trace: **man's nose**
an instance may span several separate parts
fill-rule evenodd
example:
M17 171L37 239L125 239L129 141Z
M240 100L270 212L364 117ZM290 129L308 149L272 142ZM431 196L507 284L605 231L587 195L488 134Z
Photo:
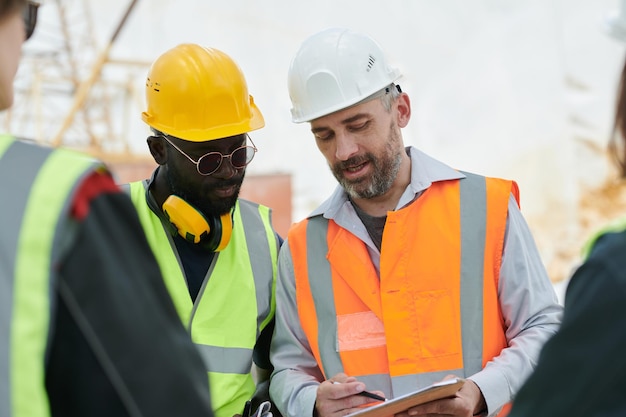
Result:
M352 156L357 153L358 149L358 145L355 136L347 132L341 133L336 133L336 148L335 155L338 160L344 161L348 159Z
M212 175L217 178L224 179L229 179L233 177L237 173L238 169L233 166L229 157L223 157L220 165L216 171Z

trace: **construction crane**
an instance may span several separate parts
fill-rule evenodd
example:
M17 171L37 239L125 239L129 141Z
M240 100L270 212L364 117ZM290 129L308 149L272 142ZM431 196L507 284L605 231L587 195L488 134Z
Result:
M15 100L11 109L0 114L0 130L50 145L76 149L90 154L106 162L121 183L148 178L156 164L145 148L142 153L133 150L128 138L143 106L144 82L150 62L114 58L110 55L115 43L137 4L137 0L129 0L118 21L111 24L113 30L105 45L99 46L95 33L91 7L97 0L46 0L39 11L40 17L34 36L24 46L22 59L15 83ZM241 196L272 207L275 228L284 236L291 223L291 176L286 174L246 176Z
M47 0L40 11L40 20L33 39L24 45L23 58L16 79L15 92L16 96L13 108L0 116L0 124L6 132L18 132L22 136L55 146L75 148L98 157L108 162L124 162L141 161L142 157L133 153L127 138L132 115L138 112L132 106L140 108L141 102L138 82L138 71L145 75L149 62L118 60L111 57L111 51L119 35L136 5L138 0L130 1L104 46L99 46L95 35L91 8L89 0Z

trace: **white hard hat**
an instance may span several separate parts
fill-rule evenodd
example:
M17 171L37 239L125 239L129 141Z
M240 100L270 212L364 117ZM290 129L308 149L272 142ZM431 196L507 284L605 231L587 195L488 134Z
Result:
M298 123L310 121L353 105L384 88L397 80L401 75L398 70L389 66L380 46L370 37L343 28L331 28L311 36L304 41L292 61L288 72L288 87L292 105L291 113L293 122Z

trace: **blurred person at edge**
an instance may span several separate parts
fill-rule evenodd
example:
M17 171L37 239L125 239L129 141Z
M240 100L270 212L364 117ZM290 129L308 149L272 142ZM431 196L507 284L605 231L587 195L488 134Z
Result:
M276 265L282 239L273 228L270 208L238 197L247 166L258 151L248 132L264 127L264 119L248 90L247 82L240 68L232 58L220 50L193 44L181 44L166 51L155 60L148 72L145 89L147 110L141 116L153 133L146 142L157 165L151 178L124 185L134 204L149 242L161 267L166 284L182 321L205 360L205 369L210 379L212 403L217 417L230 417L241 413L247 400L252 399L252 409L269 400L268 384L272 367L268 357L274 324Z
M62 149L53 149L7 135L0 136L0 417L89 416L213 416L207 384L201 358L180 322L163 283L157 263L142 232L136 213L128 197L117 188L111 175L101 163L85 155ZM21 0L0 0L0 111L9 108L13 102L13 83L21 53L21 45L35 30L38 4Z
M379 45L367 35L333 27L305 39L291 63L288 76L293 122L309 122L315 141L339 184L332 196L304 220L291 227L279 256L276 323L271 360L275 367L270 386L271 396L284 416L344 416L373 400L357 394L366 389L393 399L454 375L467 380L455 396L411 408L398 415L437 416L505 415L515 393L532 370L542 345L558 328L562 311L527 225L518 207L518 188L513 181L485 177L452 168L403 143L401 129L408 124L411 114L410 97L395 83L401 74L389 65Z
M626 416L626 331L626 216L614 220L595 233L583 246L583 262L575 271L568 283L564 303L563 323L556 335L547 342L543 348L536 368L515 399L511 413L511 417L534 416L566 416L570 417L585 416ZM626 179L626 64L625 60L616 94L613 130L609 143L609 151L617 165L622 180ZM621 31L620 41L626 41L626 32ZM626 21L621 23L626 28Z

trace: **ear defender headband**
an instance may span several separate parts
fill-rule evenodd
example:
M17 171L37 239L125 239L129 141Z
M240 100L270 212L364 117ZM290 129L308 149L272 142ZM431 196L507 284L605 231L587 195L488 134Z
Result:
M179 235L188 241L197 244L201 243L207 246L209 250L218 252L222 250L227 246L232 234L232 218L230 212L217 217L212 216L208 219L200 212L190 204L181 198L175 195L170 195L163 204L162 209L166 217L175 227Z

